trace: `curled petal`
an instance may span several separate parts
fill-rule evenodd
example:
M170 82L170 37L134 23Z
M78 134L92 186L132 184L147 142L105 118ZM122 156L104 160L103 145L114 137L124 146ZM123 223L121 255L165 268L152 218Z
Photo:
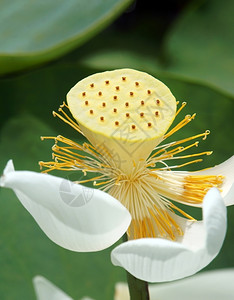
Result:
M70 250L83 252L103 250L117 241L124 233L127 229L131 220L131 216L125 207L120 204L121 203L108 194L96 189L91 189L62 178L40 173L25 171L14 171L12 162L10 161L5 168L4 173L0 180L0 186L13 189L20 201L33 217L41 228L50 239L57 244Z
M201 273L185 279L173 282L161 284L155 284L149 285L149 292L151 300L161 299L170 300L183 300L187 299L192 300L208 300L206 299L218 300L222 299L229 300L233 300L234 290L234 269L222 269L224 270L210 271ZM127 284L123 283L117 283L115 287L115 296L114 300L129 300L130 298Z
M229 158L229 159L222 163L214 167L205 170L194 172L192 173L195 175L222 175L225 177L221 188L222 190L221 194L223 198L225 203L227 206L232 205L234 204L234 156L233 156Z
M33 282L36 295L38 300L74 300L66 294L60 289L45 278L41 276L37 276L33 278Z
M142 280L150 282L159 282L170 281L186 277L194 274L210 263L219 252L223 243L226 231L226 208L218 190L213 187L206 195L203 202L203 221L198 222L190 221L184 222L184 234L180 241L175 242L159 238L147 238L129 241L120 245L113 250L111 254L112 263L125 269L134 276Z

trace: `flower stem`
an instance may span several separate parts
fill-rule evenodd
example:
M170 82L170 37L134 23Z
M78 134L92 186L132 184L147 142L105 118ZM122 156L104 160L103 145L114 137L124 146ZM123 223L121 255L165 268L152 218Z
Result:
M127 278L129 290L131 300L149 300L150 298L149 299L148 283L139 279L135 278L134 276L127 272Z
M129 289L130 297L131 300L149 300L150 298L149 299L148 283L139 279L135 277L131 274L127 272L127 280ZM126 233L123 238L124 243L125 242L128 240L127 235Z

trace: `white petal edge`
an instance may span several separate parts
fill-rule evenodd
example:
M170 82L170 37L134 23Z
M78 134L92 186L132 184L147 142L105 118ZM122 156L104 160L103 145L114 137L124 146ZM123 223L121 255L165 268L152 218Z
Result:
M205 196L203 203L203 221L195 222L191 221L187 221L183 238L179 241L175 242L160 238L147 238L129 241L118 246L112 251L111 256L112 263L117 266L121 266L134 276L142 280L150 282L162 282L175 280L190 276L202 269L212 261L219 252L222 246L226 232L226 207L217 188L211 188Z
M221 194L224 200L225 204L225 205L229 206L234 204L234 154L232 157L220 164L214 167L200 171L194 172L191 173L194 175L221 175L225 176L225 178L221 188L222 190Z
M168 300L206 300L210 299L215 300L233 300L234 290L234 268L230 269L225 269L209 271L203 272L194 276L173 282L153 285L153 284L149 285L149 289L150 299L153 300L161 299ZM117 283L115 287L115 295L114 300L129 300L130 298L127 283Z
M131 220L131 216L125 207L117 200L108 194L96 189L87 188L81 185L75 184L68 180L51 175L27 171L14 171L13 165L12 161L9 161L0 180L0 186L13 189L20 201L33 217L41 228L50 239L57 244L69 250L81 252L98 251L107 248L118 240L126 232Z
M37 298L37 300L74 300L66 294L60 289L48 280L45 278L41 276L35 276L33 279L33 283L35 291Z

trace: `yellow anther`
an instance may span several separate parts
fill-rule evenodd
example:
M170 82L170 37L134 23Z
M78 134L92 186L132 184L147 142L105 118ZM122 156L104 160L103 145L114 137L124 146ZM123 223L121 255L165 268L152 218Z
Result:
M210 130L206 130L204 134L203 140L206 140L207 136L210 134Z

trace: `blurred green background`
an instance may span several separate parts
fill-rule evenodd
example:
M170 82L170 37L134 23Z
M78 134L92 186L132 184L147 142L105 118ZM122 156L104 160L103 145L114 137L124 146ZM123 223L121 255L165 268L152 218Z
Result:
M23 169L39 171L38 161L51 159L51 143L47 141L41 142L40 136L61 134L74 139L80 138L73 129L52 117L52 110L56 110L65 98L68 91L75 83L86 76L99 71L125 67L129 67L148 72L167 84L177 99L188 103L183 113L197 113L196 119L174 137L178 139L210 129L212 134L200 145L200 150L214 150L213 156L205 157L204 163L194 166L194 169L208 167L222 162L233 154L234 72L234 0L206 0L202 1L176 0L155 1L151 0L66 0L35 1L25 0L10 1L4 0L0 3L0 96L1 102L0 117L0 169L3 169L8 159L12 158L17 169ZM43 275L56 284L76 300L87 294L98 300L112 300L115 282L125 280L125 270L112 266L109 258L111 249L96 253L73 253L63 249L51 242L38 227L10 190L0 189L0 299L6 300L23 299L35 299L31 279L38 274ZM206 269L234 267L234 207L229 207L228 212L228 230L226 239L221 253ZM198 215L197 210L189 210L194 216Z

